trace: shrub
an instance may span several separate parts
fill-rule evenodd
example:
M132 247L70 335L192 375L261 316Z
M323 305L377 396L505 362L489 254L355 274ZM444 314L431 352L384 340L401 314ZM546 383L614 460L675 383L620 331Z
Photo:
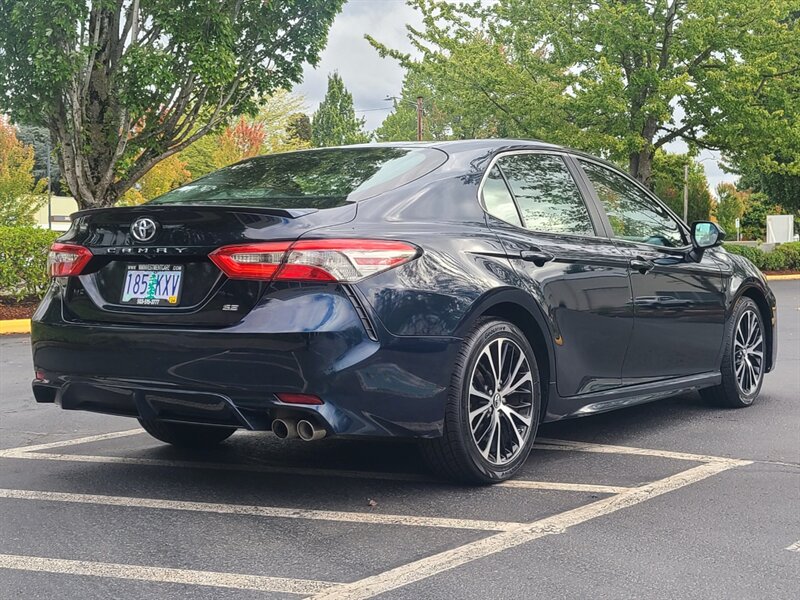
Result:
M781 271L787 269L787 257L782 253L775 251L764 254L764 264L761 270L768 271Z
M785 269L796 270L800 270L800 242L792 242L779 245L771 254L776 254L783 257L785 264Z
M743 256L751 261L758 269L764 269L765 260L766 254L761 249L757 247L734 244L725 244L724 247L727 251L733 254L737 254Z
M19 300L29 297L40 297L46 290L49 280L46 270L46 263L49 247L58 236L58 232L31 227L13 226L0 226L0 296L9 296Z

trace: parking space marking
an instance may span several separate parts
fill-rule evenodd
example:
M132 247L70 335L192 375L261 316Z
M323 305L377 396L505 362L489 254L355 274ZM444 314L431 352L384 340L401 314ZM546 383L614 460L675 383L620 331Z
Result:
M514 530L493 535L407 564L355 582L334 587L313 596L313 600L364 600L433 576L484 557L489 556L552 534L561 533L574 526L602 516L610 514L658 496L697 482L732 468L752 463L748 461L717 459L663 479L544 519L520 526Z
M617 494L634 489L629 487L600 485L592 484L566 483L561 482L557 483L520 479L514 479L497 484L492 487L500 487L524 489L539 490L580 492L600 494Z
M662 450L592 443L568 440L560 440L540 438L534 447L543 450L554 450L612 454L644 456L696 462L712 462L726 459L720 457Z
M800 553L800 540L797 541L784 549L786 550Z
M296 594L316 594L337 585L329 582L218 572L167 568L125 564L107 563L15 555L0 554L0 568L27 571L112 578L152 582L196 585L243 590Z
M413 516L357 512L335 511L248 505L214 503L146 498L87 494L7 489L0 489L0 499L13 499L124 507L212 513L231 515L243 515L272 518L320 520L340 522L474 530L491 531L509 531L519 527L521 523L481 520Z
M286 475L299 475L373 480L406 481L438 484L442 481L421 474L388 472L380 472L252 464L208 462L183 460L77 454L70 454L40 451L126 437L144 433L139 429L130 430L44 444L0 450L0 458L40 460L163 467L168 468L185 468L264 473ZM631 489L627 487L561 482L538 481L518 479L495 484L494 487L522 489L609 494L614 494ZM540 449L551 449L549 445Z
M11 455L21 452L33 452L56 448L60 448L94 442L103 441L142 434L143 429L132 429L130 430L120 431L94 435L47 443L32 445L0 450L0 457Z

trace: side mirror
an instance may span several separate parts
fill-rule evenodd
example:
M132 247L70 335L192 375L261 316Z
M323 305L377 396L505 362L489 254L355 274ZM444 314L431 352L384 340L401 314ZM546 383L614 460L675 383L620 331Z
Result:
M721 245L725 238L725 232L717 224L707 221L699 221L692 224L691 229L692 245L697 250L703 250Z

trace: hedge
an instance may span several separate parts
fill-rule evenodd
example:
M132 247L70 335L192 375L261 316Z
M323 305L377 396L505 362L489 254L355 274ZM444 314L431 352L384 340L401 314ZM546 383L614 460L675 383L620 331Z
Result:
M53 231L31 227L0 226L0 295L20 300L30 297L41 297L47 287L49 279L46 270L47 255L50 245L61 234Z
M772 252L766 253L757 247L732 244L725 244L724 248L731 253L740 255L746 257L757 267L762 270L767 271L800 270L800 242L790 242L778 245Z

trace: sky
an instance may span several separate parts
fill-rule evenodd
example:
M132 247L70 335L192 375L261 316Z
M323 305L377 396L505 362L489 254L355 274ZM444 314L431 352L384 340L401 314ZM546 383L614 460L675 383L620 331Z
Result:
M418 26L422 23L418 13L405 4L405 0L349 0L331 28L327 46L316 69L307 65L303 82L293 90L305 97L309 112L313 113L325 94L328 74L337 70L353 95L357 115L365 118L367 129L372 130L378 127L391 110L391 101L386 101L387 96L400 95L404 72L397 62L391 59L382 59L375 50L363 37L367 33L391 48L409 52L411 48L406 31L406 24ZM715 190L721 181L735 181L736 177L723 172L718 163L718 153L705 151L698 158L705 169L711 191ZM668 146L670 152L686 152L686 144L674 143Z

